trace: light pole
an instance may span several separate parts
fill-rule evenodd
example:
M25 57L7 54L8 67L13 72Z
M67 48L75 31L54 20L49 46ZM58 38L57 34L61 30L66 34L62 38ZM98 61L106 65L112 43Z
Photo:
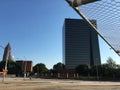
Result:
M3 83L5 80L5 74L6 76L8 69L7 71L7 66L8 60L6 58L5 63L5 69L3 69Z
M5 66L3 70L3 81L2 79L3 83L5 80L5 76L8 70L7 69L8 58L7 60L6 58L5 62ZM0 47L4 50L6 49L4 47L0 45Z
M26 75L27 63L25 55L24 58L25 58L24 65L24 81L26 77Z
M26 77L26 71L27 61L24 61L24 81Z
M22 69L23 79L25 80L26 77L27 65L26 57L24 55L24 59L26 60L24 60L20 58L15 58L18 59L22 60L21 69Z

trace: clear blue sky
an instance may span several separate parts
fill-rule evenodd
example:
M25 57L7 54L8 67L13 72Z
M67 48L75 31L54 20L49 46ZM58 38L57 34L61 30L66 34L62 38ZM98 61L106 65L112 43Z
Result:
M16 58L22 59L33 60L34 65L37 63L45 63L48 68L52 68L52 66L58 62L62 62L62 31L63 23L65 18L80 18L77 14L65 1L66 0L0 0L0 45L4 46L5 47L9 41L13 49L12 51L12 55ZM102 55L101 53L102 58L102 62L106 62L105 61L109 56L113 58L118 63L120 62L120 58L111 50L109 48L100 38L100 44ZM4 49L0 48L0 58L2 59L3 50Z

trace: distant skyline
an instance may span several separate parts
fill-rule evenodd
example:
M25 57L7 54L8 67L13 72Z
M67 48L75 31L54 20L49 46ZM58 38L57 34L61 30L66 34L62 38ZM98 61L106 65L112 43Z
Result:
M33 64L40 63L44 63L47 67L48 68L52 68L52 66L58 62L62 62L62 30L65 17L66 18L75 18L80 19L80 16L67 4L65 0L51 0L51 3L50 0L0 0L0 13L1 11L0 18L0 45L4 47L9 43L7 42L9 42L12 48L12 55L14 56L15 60L19 58L19 59L28 60L33 60ZM99 39L100 44L101 58L102 62L104 63L109 56L114 59L117 63L120 63L120 57L113 52L113 50L110 50L108 46L103 40ZM0 47L0 59L2 60L4 50Z

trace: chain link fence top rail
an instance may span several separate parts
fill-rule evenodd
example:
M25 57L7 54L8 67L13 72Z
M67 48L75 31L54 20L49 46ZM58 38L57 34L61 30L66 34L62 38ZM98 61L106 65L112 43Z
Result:
M75 6L76 7L90 20L96 20L97 22L97 28L99 31L103 36L111 45L115 50L118 53L120 53L120 0L67 0L73 2ZM76 2L77 3L81 3L83 2L84 3L79 6L77 6ZM89 2L91 3L86 3L86 1ZM75 1L76 3L74 3Z

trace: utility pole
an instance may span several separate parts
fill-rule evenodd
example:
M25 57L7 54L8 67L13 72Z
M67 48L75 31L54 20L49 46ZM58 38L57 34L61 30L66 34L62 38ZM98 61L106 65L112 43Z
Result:
M26 77L27 72L26 74L27 64L26 57L23 58L25 58L24 65L24 81Z
M7 66L8 60L6 58L5 63L5 68L3 70L3 82L5 82L5 77L7 73L8 69L7 71Z
M24 81L26 77L26 71L27 61L24 61Z

